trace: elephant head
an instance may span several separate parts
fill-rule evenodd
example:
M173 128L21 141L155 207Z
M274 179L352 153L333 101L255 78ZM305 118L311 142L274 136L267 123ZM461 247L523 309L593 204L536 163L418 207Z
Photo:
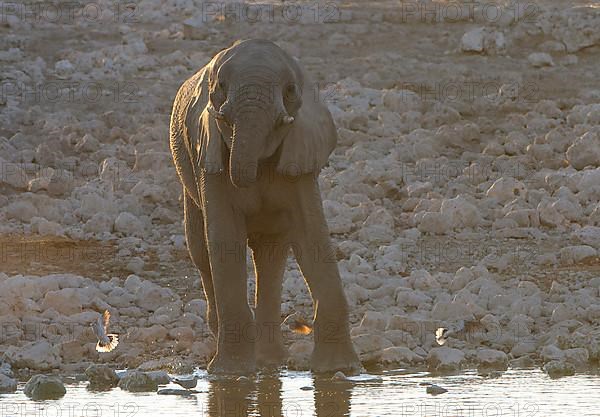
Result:
M318 91L310 82L297 61L272 42L263 40L248 40L239 42L217 54L205 68L202 85L208 91L201 116L199 123L200 137L198 153L200 166L209 173L219 173L227 168L232 182L236 187L247 187L257 180L259 163L277 154L276 170L283 175L299 175L319 171L325 164L337 141L336 130L329 112L317 95Z

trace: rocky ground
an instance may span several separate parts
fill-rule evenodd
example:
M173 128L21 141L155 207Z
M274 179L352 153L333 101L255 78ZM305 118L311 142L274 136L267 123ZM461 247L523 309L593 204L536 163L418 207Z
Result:
M323 3L299 2L249 7L183 0L143 0L138 3L91 2L58 18L41 2L33 15L25 6L5 11L0 22L0 238L2 265L0 275L0 352L15 371L80 371L92 363L175 370L206 364L215 348L205 323L204 302L197 274L187 256L183 234L181 192L167 144L170 107L179 84L237 38L259 37L272 39L301 60L315 79L314 91L326 100L339 128L340 143L320 177L324 204L350 305L353 339L366 365L429 367L442 372L477 365L481 370L542 364L552 376L590 368L600 360L600 279L598 257L600 246L600 95L600 9L575 2L497 3L403 3L388 1ZM311 301L294 261L290 260L284 284L283 314L299 311L311 317ZM98 356L89 325L106 308L122 341L114 353ZM463 319L480 322L479 330L439 347L433 338L436 327ZM290 334L291 367L306 368L311 338ZM0 384L14 376L7 365Z

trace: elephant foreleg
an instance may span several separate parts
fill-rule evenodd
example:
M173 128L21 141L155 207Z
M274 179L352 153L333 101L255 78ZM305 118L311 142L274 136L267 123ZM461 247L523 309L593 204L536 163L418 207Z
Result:
M310 290L315 308L314 331L315 345L312 357L312 370L319 372L342 370L357 372L362 368L352 345L349 332L348 307L329 234L316 179L306 175L298 184L300 190L296 213L295 228L298 238L293 248L298 263Z
M248 304L246 263L247 235L245 227L245 219L243 213L231 204L226 193L222 192L219 182L220 176L206 181L203 189L210 197L203 196L204 201L210 200L212 204L207 204L204 208L205 223L207 227L206 234L218 320L217 353L208 366L210 373L229 374L250 373L255 371L255 352L256 328L254 317Z
M255 308L257 328L257 342L256 346L257 364L262 367L277 367L283 364L287 356L287 352L283 343L281 328L281 306L282 282L290 244L284 241L283 236L277 235L264 235L250 240L249 244L252 249L256 275Z
M186 191L184 186L184 213L185 233L188 250L191 258L193 262L200 272L203 288L207 302L207 316L209 328L214 335L217 336L218 328L217 313L213 286L212 277L206 244L203 216L201 211Z

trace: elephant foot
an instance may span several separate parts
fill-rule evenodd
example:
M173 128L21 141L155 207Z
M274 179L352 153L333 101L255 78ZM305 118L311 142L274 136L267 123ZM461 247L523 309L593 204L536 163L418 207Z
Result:
M260 368L273 369L281 367L286 362L288 353L287 349L281 341L268 343L257 345L256 356L257 364Z
M349 339L347 342L331 343L323 343L316 345L311 358L311 371L318 373L326 373L340 371L350 374L358 374L364 370L355 352Z
M251 352L241 355L239 350L235 355L229 355L221 352L217 352L207 367L209 373L217 375L246 375L256 373L256 363L253 349Z

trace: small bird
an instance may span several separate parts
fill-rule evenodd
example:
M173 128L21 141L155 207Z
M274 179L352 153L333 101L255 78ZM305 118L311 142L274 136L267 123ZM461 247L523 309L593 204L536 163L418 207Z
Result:
M313 329L311 324L302 317L301 317L299 312L294 312L287 316L282 322L282 324L286 324L290 330L298 334L307 335L311 333Z
M110 352L115 349L119 342L117 334L108 333L108 327L110 319L110 314L108 310L105 310L102 316L98 318L97 322L91 324L94 333L98 340L96 347L96 351L104 353L105 352Z
M171 378L171 381L175 383L188 390L191 390L196 387L198 379L197 375L192 377L192 378L188 379L176 378L178 377Z
M460 339L471 339L475 332L479 332L483 333L485 327L477 320L461 320L447 327L440 327L435 332L436 342L440 345L444 345L450 336Z

